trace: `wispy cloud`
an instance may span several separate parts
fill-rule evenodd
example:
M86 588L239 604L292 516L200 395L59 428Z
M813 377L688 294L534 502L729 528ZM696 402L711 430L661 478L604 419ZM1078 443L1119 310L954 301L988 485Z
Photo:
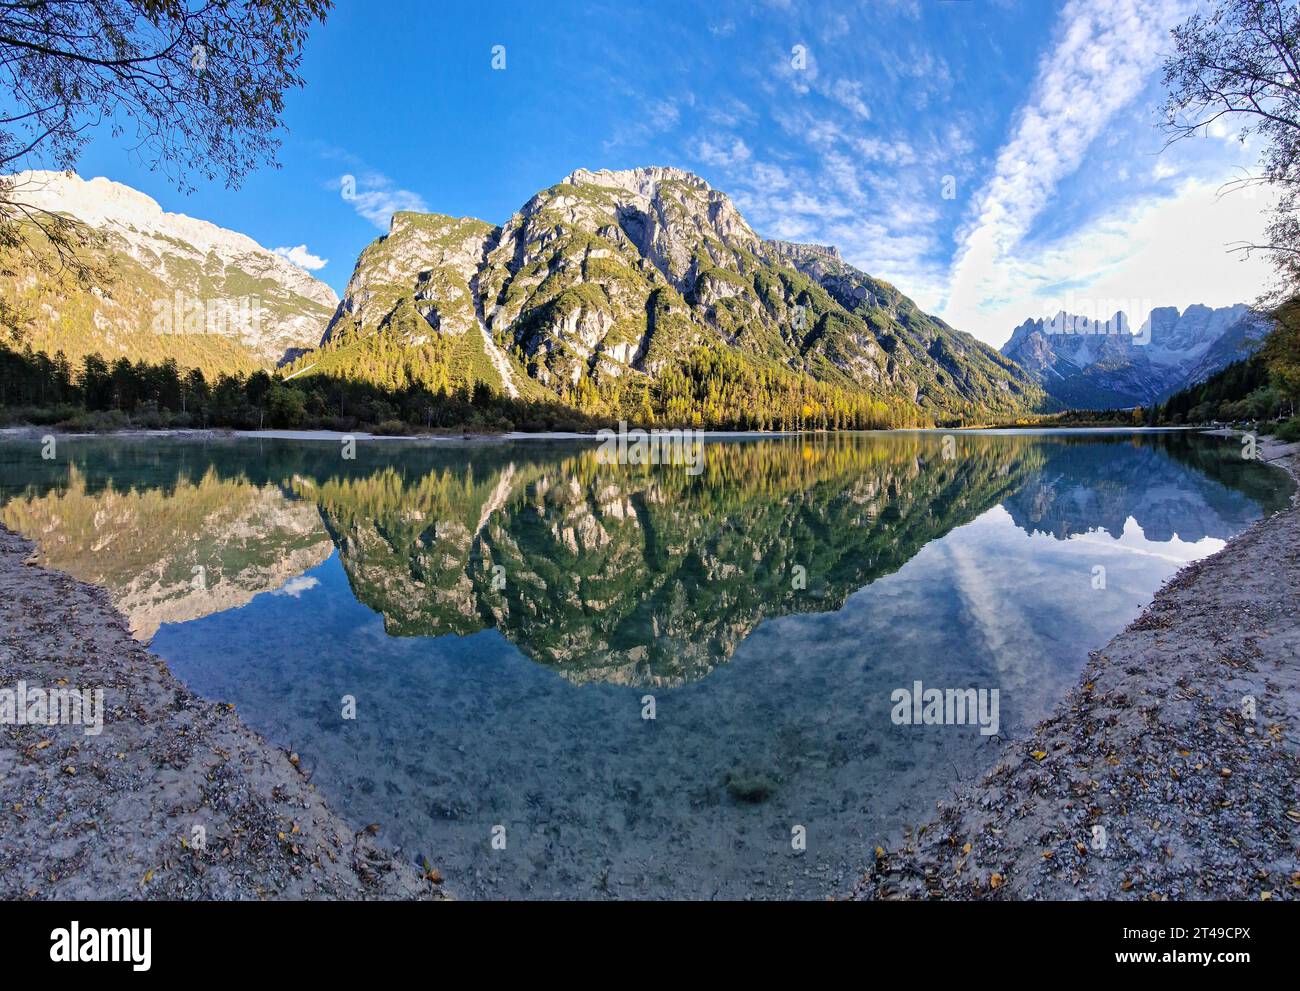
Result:
M846 15L842 13L837 13L826 16L821 29L820 36L823 41L830 42L848 35L851 29L850 23Z
M889 140L873 136L867 137L850 137L849 141L855 152L868 162L878 162L891 166L900 166L913 164L917 158L916 152L906 140Z
M644 99L639 113L634 117L621 122L611 137L602 144L606 153L622 147L643 145L651 139L676 127L682 118L678 99Z
M793 92L800 95L808 94L819 75L819 64L816 54L805 41L801 40L791 44L786 50L779 53L774 65L774 74L777 79L786 83Z
M398 187L389 177L377 172L368 172L361 176L345 174L334 181L333 186L346 202L350 203L358 214L382 231L388 231L393 213L401 211L429 212L423 199L418 193Z
M831 147L811 166L751 158L730 171L731 192L744 215L763 236L836 244L850 262L879 277L897 282L924 307L939 302L943 267L932 260L942 249L934 230L933 191L926 189L923 173L877 173L852 154L847 145L841 150ZM801 133L824 138L825 129L811 126Z
M884 46L879 54L881 65L891 82L890 88L896 100L905 101L920 110L926 110L937 98L949 95L953 86L952 72L946 59L940 54L922 45L911 43L899 51Z
M1009 258L1051 199L1060 181L1077 170L1088 149L1115 114L1143 90L1147 76L1160 65L1159 56L1169 30L1187 13L1188 0L1070 0L1062 12L1053 45L1042 54L1031 98L1019 114L1012 136L997 157L992 177L977 198L973 218L959 233L945 317L960 326L975 323L989 303L1017 293Z
M829 94L834 100L857 117L864 120L871 119L871 110L863 98L864 86L862 82L839 78L830 86Z
M718 126L732 128L742 124L749 124L755 121L756 113L744 100L719 94L712 97L711 102L700 108L707 119Z
M710 135L700 138L696 145L695 153L697 158L706 164L716 167L730 167L746 161L752 156L750 150L741 137Z

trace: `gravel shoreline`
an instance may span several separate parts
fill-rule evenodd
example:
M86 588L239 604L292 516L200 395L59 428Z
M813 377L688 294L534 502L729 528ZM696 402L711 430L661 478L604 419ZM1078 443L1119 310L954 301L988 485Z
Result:
M1134 623L1091 656L1080 683L1026 740L1008 744L993 771L938 807L934 819L908 832L896 850L876 849L873 863L851 892L855 899L1218 900L1300 900L1300 513L1298 505L1255 524L1217 554L1181 570ZM1261 442L1261 457L1296 474L1300 446Z
M173 677L165 664L135 640L104 591L28 562L34 545L0 526L0 689L103 689L103 732L89 736L84 725L0 725L0 899L409 899L441 897L436 870L426 874L383 845L381 826L369 826L357 832L330 810L290 756L245 727L230 706L200 700Z

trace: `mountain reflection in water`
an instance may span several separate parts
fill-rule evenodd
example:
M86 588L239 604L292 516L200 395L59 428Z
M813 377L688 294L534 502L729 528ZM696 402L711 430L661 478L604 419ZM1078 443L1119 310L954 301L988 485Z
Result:
M334 445L262 441L66 441L55 465L16 444L0 445L4 524L37 540L44 562L107 588L133 627L201 695L234 702L250 725L301 754L327 798L357 822L381 821L407 852L428 854L462 896L820 896L850 885L865 856L993 757L999 744L970 727L898 727L889 722L889 692L904 685L999 688L1003 739L1040 720L1076 677L1086 657L1135 616L1165 578L1287 501L1288 482L1224 444L1184 434L959 434L950 458L938 434L904 433L711 442L698 477L674 467L600 465L589 443L418 445L362 442L351 462ZM495 852L487 842L493 825L507 825L508 848ZM357 698L358 720L339 719L341 696ZM807 852L790 848L793 825L808 829ZM655 694L656 719L642 720L644 694Z

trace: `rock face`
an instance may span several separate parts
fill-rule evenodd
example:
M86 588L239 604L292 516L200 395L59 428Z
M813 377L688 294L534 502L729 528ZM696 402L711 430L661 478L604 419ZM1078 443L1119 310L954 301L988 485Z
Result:
M476 327L474 298L471 284L497 231L488 224L468 218L457 219L438 215L400 212L393 215L389 234L368 246L359 259L342 300L329 323L322 341L340 340L350 334L386 329L399 319L406 303L428 326L424 330L459 336ZM418 331L405 343L422 344Z
M1123 312L1102 323L1063 313L1050 320L1032 319L1019 326L1002 349L1003 356L1014 360L1055 399L1068 406L1095 408L1123 408L1160 402L1173 393L1205 379L1227 365L1249 355L1269 329L1269 322L1244 303L1215 309L1199 304L1187 307L1181 314L1175 307L1155 308L1135 334Z
M293 264L244 235L184 215L165 212L155 200L127 186L102 178L88 180L61 172L27 172L16 177L19 199L29 206L78 219L102 237L90 249L90 261L100 264L107 277L104 285L48 287L34 273L16 279L11 288L18 305L28 311L33 336L45 351L63 350L71 357L97 350L110 360L118 356L157 358L160 345L150 337L209 338L208 342L189 340L193 351L226 352L244 359L233 364L274 365L318 343L322 330L339 301L333 290ZM34 250L41 250L40 238L33 233Z
M772 362L829 383L911 403L937 415L1022 408L1042 398L1036 386L1020 369L993 350L921 311L897 290L843 262L835 248L764 240L751 229L728 196L685 170L656 167L616 171L578 171L535 195L499 229L477 220L398 213L389 232L364 251L319 355L307 358L340 366L393 346L431 349L425 362L477 361L476 382L561 398L587 381L599 384L630 376L659 377L702 344L721 344L759 362ZM446 338L462 337L477 319L488 339L449 345Z
M481 452L471 472L443 461L423 476L388 465L347 477L293 478L288 491L317 508L357 598L384 617L385 632L393 636L465 636L494 627L529 657L575 682L673 686L700 679L730 659L736 648L765 617L838 609L850 593L900 565L921 547L1007 498L1042 459L1035 448L1019 457L1007 446L976 442L960 459L942 460L936 439L917 434L890 446L890 456L851 437L811 446L783 441L711 446L703 484L684 472L600 469L591 450L561 458L525 447ZM726 517L711 510L710 486L723 484L730 493ZM792 586L794 565L807 567L807 589ZM958 500L943 496L958 487L966 494Z
M223 480L208 474L196 482L180 479L164 499L149 491L88 488L84 475L73 468L66 489L12 499L0 513L0 524L40 537L42 563L107 589L115 606L128 618L133 636L148 642L163 623L180 623L244 605L259 594L278 590L327 559L334 549L313 506L287 498L278 487L253 485L247 479ZM86 553L91 546L106 553Z

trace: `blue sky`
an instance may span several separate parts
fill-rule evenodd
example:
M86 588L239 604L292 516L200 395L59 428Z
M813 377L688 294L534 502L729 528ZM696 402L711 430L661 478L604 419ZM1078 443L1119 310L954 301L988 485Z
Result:
M103 132L90 143L77 168L83 176L104 175L147 192L165 207L245 232L269 248L305 246L295 256L341 293L359 251L385 229L392 209L422 209L503 223L528 197L574 170L662 164L689 168L730 194L760 235L837 244L852 263L893 282L927 309L997 345L1024 319L1064 308L1080 313L1250 301L1264 287L1264 265L1225 255L1224 245L1257 234L1268 196L1217 198L1216 190L1257 153L1223 132L1164 151L1154 117L1167 34L1200 0L863 0L857 4L771 0L709 3L339 2L310 40L302 71L307 87L289 96L281 169L255 172L237 192L207 184L184 196ZM505 69L493 69L493 47L505 46ZM356 196L340 194L345 174L356 178Z

